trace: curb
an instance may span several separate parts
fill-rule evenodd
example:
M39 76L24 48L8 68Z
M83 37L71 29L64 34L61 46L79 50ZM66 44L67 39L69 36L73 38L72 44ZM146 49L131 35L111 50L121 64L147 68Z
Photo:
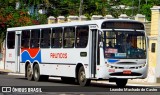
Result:
M5 69L0 69L0 74L3 74L1 75L5 74L5 75L9 73L10 72L12 71L6 69L4 70Z
M0 74L3 75L7 75L9 73L7 72L0 71Z
M21 76L25 76L25 74L17 73L8 73L8 75L16 75Z

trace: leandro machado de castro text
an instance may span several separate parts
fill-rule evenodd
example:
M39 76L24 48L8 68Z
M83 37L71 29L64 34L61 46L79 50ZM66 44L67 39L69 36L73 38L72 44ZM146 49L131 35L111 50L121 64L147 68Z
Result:
M119 92L123 91L121 92L125 91L128 92L141 91L146 91L153 92L157 92L159 90L156 88L110 88L110 91L114 92L118 91Z

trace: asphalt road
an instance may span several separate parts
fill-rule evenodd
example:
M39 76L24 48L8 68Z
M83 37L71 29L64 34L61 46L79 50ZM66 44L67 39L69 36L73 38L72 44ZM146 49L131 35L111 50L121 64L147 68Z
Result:
M60 80L61 79L51 78L47 81L38 82L32 81L28 81L24 76L18 75L2 75L1 73L0 78L0 93L3 89L3 93L1 93L0 94L1 95L23 95L21 94L34 95L113 95L140 95L160 95L160 87L154 87L138 86L134 86L130 85L125 87L126 88L117 88L116 85L103 83L92 82L90 86L84 87L82 87L78 85L75 83L65 83ZM10 89L11 92L6 92L9 91L5 89ZM7 87L9 88L6 88Z

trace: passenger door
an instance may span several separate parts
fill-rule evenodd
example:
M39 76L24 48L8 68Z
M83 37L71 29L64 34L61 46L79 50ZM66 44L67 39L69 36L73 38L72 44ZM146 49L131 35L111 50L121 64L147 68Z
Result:
M91 77L94 78L95 78L96 70L96 68L99 63L99 59L100 57L99 52L99 48L98 35L98 30L95 28L94 30L92 27L91 32L91 44L90 48L91 52Z
M15 40L16 40L15 43L15 64L16 62L15 67L16 72L20 73L20 50L21 36L21 31L16 31Z
M6 48L5 59L6 57L5 64L5 69L9 70L13 72L15 72L16 71L15 66L15 62L16 64L15 59L15 51L16 53L15 48L15 41L16 43L15 36L15 31L9 31L7 32L6 43Z
M6 47L6 51L5 55L4 55L6 59L5 60L5 69L9 70L13 72L20 72L20 60L19 62L20 58L19 60L20 50L20 39L21 31L10 31L6 33L8 34L7 35L6 44L7 42Z

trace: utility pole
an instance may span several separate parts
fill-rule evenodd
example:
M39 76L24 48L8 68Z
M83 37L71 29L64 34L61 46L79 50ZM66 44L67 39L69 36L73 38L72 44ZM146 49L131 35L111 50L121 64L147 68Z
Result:
M132 18L133 16L133 8L134 10L133 6L134 0L132 0Z
M80 4L79 11L79 20L81 21L82 10L83 0L80 0Z
M146 6L147 4L147 0L146 1Z
M138 12L139 14L140 12L140 8L141 0L139 0Z

